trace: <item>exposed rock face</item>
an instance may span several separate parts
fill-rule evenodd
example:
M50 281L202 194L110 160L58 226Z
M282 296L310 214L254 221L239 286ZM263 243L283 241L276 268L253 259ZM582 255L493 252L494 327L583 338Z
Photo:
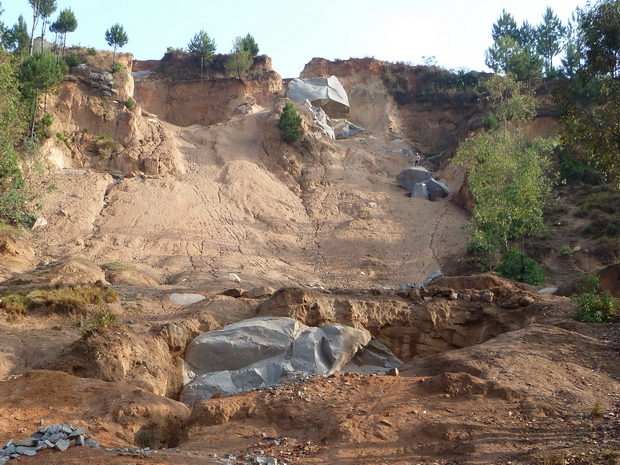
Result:
M25 241L20 239L2 235L0 238L0 280L6 279L15 273L23 273L33 268L37 262L34 251Z
M194 378L183 389L181 401L191 406L198 399L209 398L218 393L228 395L235 393L278 384L282 379L291 379L296 373L317 374L329 374L343 370L346 365L348 370L373 371L400 366L401 362L391 355L385 347L375 341L368 354L364 353L372 338L367 331L341 326L330 325L319 328L310 328L293 319L263 317L242 321L197 337L188 347L185 357L188 378Z
M522 292L514 287L509 280L491 279L482 275L471 290L460 292L458 278L436 278L429 287L421 289L411 289L407 297L401 298L393 294L351 297L344 295L328 295L317 291L294 288L282 288L258 307L258 315L287 316L309 325L343 324L359 328L365 328L400 359L406 362L418 356L428 355L452 349L478 344L504 332L521 328L532 321L537 310L537 303L521 301ZM419 305L410 303L422 300L426 301ZM454 288L450 287L452 279L456 279ZM435 280L441 285L434 286Z
M157 73L148 78L135 83L135 99L148 111L171 123L181 126L188 126L195 124L209 125L218 123L234 115L241 105L255 105L272 107L282 88L282 78L271 69L271 60L267 57L257 57L253 72L249 79L241 80L233 77L187 81L171 81L157 79Z
M339 80L334 76L311 79L294 79L289 82L287 94L294 103L301 103L307 100L314 106L322 108L330 118L346 118L349 113L349 101L345 90Z
M75 67L78 76L60 83L58 95L49 96L48 111L53 115L52 134L62 134L64 140L54 137L48 138L43 147L51 159L59 168L88 168L122 174L143 173L153 175L179 174L185 171L177 148L169 132L154 115L143 112L138 104L126 104L133 93L133 79L126 69L112 75L106 71Z

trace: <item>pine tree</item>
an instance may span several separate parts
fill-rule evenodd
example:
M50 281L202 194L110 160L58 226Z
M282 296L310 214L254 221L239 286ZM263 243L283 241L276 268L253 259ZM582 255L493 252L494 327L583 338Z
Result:
M66 44L66 36L68 32L74 32L77 28L78 25L77 20L72 10L69 8L61 11L58 18L52 25L50 29L60 34L62 34L63 38L62 49L62 54L64 55Z
M210 38L207 32L201 29L191 40L188 45L188 51L195 54L200 59L201 78L203 73L203 67L212 61L213 55L216 49L216 45L214 40Z
M253 59L250 51L244 49L244 43L242 38L238 37L233 44L233 50L229 56L225 64L226 69L230 72L236 74L239 79L241 79L243 74L253 65Z
M109 46L111 46L114 48L113 57L113 66L115 63L115 56L117 48L121 48L128 43L128 37L122 25L116 22L110 29L106 30L105 35L105 39Z
M299 140L299 131L301 126L302 118L298 113L292 101L287 101L280 117L279 124L281 131L282 139L286 142L292 143Z

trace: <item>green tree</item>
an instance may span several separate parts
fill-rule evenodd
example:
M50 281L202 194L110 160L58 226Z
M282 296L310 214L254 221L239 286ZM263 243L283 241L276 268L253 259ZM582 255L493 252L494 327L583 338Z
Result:
M72 10L69 8L61 11L57 20L52 24L51 29L60 34L62 34L63 40L62 44L63 56L65 51L66 43L66 36L68 32L74 32L77 28L78 25L77 20Z
M519 29L513 15L509 13L504 9L501 16L493 26L492 31L492 37L495 42L500 38L505 37L510 37L516 41L520 40L519 39Z
M279 126L281 130L282 139L287 142L291 143L299 140L299 132L303 118L298 114L293 102L289 100L285 104L285 106L279 120Z
M567 30L559 18L549 6L543 16L543 20L537 29L537 43L536 45L538 53L545 59L545 68L548 75L553 68L553 58L562 51L564 41Z
M226 61L225 66L228 71L234 74L236 74L239 79L242 79L242 75L253 65L253 59L250 51L244 49L243 38L238 37L234 40L233 49Z
M20 61L24 58L28 50L30 36L29 35L26 23L22 15L20 15L17 22L8 32L9 41L8 42L9 49L12 50L15 55L19 57Z
M128 36L123 27L123 26L116 22L110 29L106 30L105 35L105 39L109 46L113 47L113 66L115 63L115 57L117 48L121 48L128 43Z
M18 77L21 93L28 105L28 109L30 122L30 131L31 137L34 137L35 125L35 120L38 109L40 95L47 92L52 87L60 82L64 76L64 71L62 63L58 62L53 54L46 51L35 53L24 60L20 66Z
M20 167L18 154L15 148L26 127L22 103L19 97L18 82L16 78L16 70L9 56L4 52L0 51L0 218L14 222L18 222L30 219L25 206L25 197L22 191L24 183Z
M600 0L595 4L588 4L584 10L578 10L578 37L577 50L578 56L574 57L574 62L579 67L572 80L565 82L556 95L559 111L563 124L561 131L563 147L583 156L584 160L596 168L608 179L614 179L620 186L620 95L620 0Z
M503 74L511 73L520 81L531 83L536 81L542 76L542 59L534 52L532 47L522 47L517 40L509 36L504 36L497 39L494 43L485 53L486 55L485 64L495 72Z
M216 49L216 45L214 40L210 38L207 32L201 29L199 32L195 34L188 44L188 51L195 54L200 60L201 78L203 73L203 67L211 62L213 58L213 55Z
M248 33L245 37L241 38L243 50L250 52L250 56L253 57L257 56L259 53L259 47L253 36Z
M42 25L41 40L44 41L46 27L49 23L49 19L56 10L57 9L56 0L40 0L40 5L39 9L40 13L40 16L42 20Z
M555 146L556 140L537 138L532 141L525 139L523 125L535 115L535 101L532 94L524 85L509 77L493 76L489 83L490 98L495 114L501 125L499 129L476 134L460 145L454 161L458 164L466 163L470 165L468 171L468 185L476 203L471 221L474 231L470 243L470 250L481 249L493 256L511 240L526 236L544 228L543 215L543 203L550 190L550 181L546 174L549 162L546 156Z

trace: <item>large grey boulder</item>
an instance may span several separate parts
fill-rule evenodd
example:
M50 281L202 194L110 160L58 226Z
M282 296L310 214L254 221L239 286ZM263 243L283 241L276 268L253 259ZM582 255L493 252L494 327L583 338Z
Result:
M339 80L334 76L311 79L292 79L289 84L287 96L295 103L302 103L308 100L313 106L322 108L330 118L346 118L349 113L349 100L346 92Z
M238 392L271 386L304 373L325 375L344 370L364 373L385 371L402 364L385 346L372 339L369 331L331 324L320 328L309 327L289 318L259 317L232 324L220 330L202 334L190 342L185 359L185 378L187 382L181 394L181 401L191 406L198 399L209 398L216 394L230 395Z
M395 177L400 186L409 191L411 197L418 197L433 201L438 197L445 198L449 193L449 187L443 183L439 182L434 179L429 171L422 167L416 166L410 166Z

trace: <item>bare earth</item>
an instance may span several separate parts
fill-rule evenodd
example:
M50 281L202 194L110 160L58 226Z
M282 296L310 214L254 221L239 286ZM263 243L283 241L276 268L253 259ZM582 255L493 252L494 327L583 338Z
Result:
M0 247L6 259L0 267L3 293L30 285L60 282L107 282L119 293L120 301L107 307L120 322L87 337L98 307L83 315L59 315L45 308L22 317L0 314L0 442L27 437L41 424L66 423L84 427L104 448L70 447L66 452L46 451L14 461L23 464L168 464L251 463L263 455L285 463L400 464L551 464L620 463L620 331L617 324L589 325L573 322L574 304L567 298L538 293L537 289L486 276L464 288L456 281L447 282L425 300L396 291L402 285L420 282L438 268L448 275L462 268L468 212L453 200L463 182L464 170L447 164L434 173L453 192L448 198L433 202L407 197L393 178L413 160L396 149L433 152L433 130L460 125L463 115L437 110L421 118L422 109L399 112L369 60L340 63L351 100L351 119L368 130L349 140L334 141L314 136L315 128L306 119L303 141L293 148L280 141L273 105L281 105L281 89L251 101L251 112L231 115L215 125L178 126L137 107L132 113L121 105L103 116L98 96L91 103L68 82L52 103L59 131L80 131L85 121L60 118L77 104L89 118L89 134L113 130L112 113L131 122L132 134L157 154L142 172L129 154L89 162L85 137L70 150L58 141L49 142L50 153L78 172L50 169L37 180L44 195L40 212L49 225L21 235L19 244ZM405 362L398 376L345 374L304 379L270 389L199 401L192 408L177 402L183 351L193 336L258 314L290 316L312 325L339 323L366 328ZM581 252L569 266L558 261L554 278L570 278L597 265ZM230 288L253 289L262 286L289 289L269 299L225 296L219 293ZM204 301L185 306L171 303L169 294L190 292L206 296ZM492 290L494 301L481 301L479 293ZM309 291L310 283L320 284L326 292ZM461 297L452 300L448 291L456 289ZM509 304L515 296L527 303ZM115 169L93 169L107 163ZM241 282L225 276L235 272Z

